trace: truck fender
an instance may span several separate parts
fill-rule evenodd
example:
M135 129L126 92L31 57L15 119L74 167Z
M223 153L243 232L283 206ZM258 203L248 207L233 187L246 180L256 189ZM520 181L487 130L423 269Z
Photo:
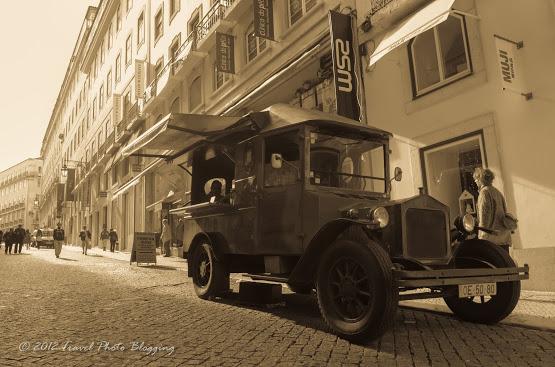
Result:
M307 247L305 252L300 259L289 276L288 283L295 285L304 286L313 285L321 254L343 233L350 227L354 227L354 233L366 235L369 239L372 236L366 226L367 223L345 218L340 218L327 223L314 235Z
M216 261L222 261L224 257L224 253L228 252L228 246L227 242L222 234L217 232L198 232L193 238L189 247L187 254L187 262L190 263L192 255L198 246L199 246L203 243L208 242L213 248ZM192 277L191 268L192 267L188 266L188 277Z

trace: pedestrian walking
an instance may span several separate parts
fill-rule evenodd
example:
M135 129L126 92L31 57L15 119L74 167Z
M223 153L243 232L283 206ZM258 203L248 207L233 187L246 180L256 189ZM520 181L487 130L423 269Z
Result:
M477 205L478 226L487 230L479 230L478 234L478 238L490 241L498 245L508 251L511 244L511 230L515 228L507 228L505 220L507 214L506 203L502 193L492 185L495 176L491 170L482 168L476 168L473 174L473 178L479 189L479 193Z
M3 240L3 234L4 234L2 230L0 230L0 246L2 244Z
M14 243L15 247L14 250L14 254L17 253L21 253L25 236L25 230L21 224L19 224L17 228L15 230Z
M170 254L171 232L171 230L168 223L168 220L164 218L162 222L162 226L161 239L163 245L164 251L164 256L169 258Z
M115 251L115 248L118 241L118 236L116 230L113 228L111 228L109 232L110 247L110 251L113 252Z
M25 235L24 242L27 250L29 250L31 239L31 235L29 230L27 228L25 231Z
M11 228L4 234L5 250L5 254L10 254L10 256L12 252L13 240L14 233L12 228Z
M110 232L107 229L106 224L105 226L104 224L103 229L100 234L100 238L102 245L103 251L106 251L106 247L107 247L110 236Z
M54 229L53 234L54 244L55 254L56 258L59 258L61 251L65 238L65 233L63 229L61 227L61 223L57 223L57 228Z
M87 249L88 249L91 238L91 233L87 228L86 226L83 226L83 230L80 232L79 236L81 240L82 248L82 253L86 255L87 255Z

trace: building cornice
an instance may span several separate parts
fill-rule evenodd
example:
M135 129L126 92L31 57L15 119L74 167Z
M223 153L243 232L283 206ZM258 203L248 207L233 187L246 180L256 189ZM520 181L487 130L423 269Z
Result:
M108 29L113 15L122 1L117 0L101 0L98 9L97 15L90 31L90 36L87 41L83 61L80 66L81 71L88 74L92 63L96 55L96 53L102 42L105 33Z

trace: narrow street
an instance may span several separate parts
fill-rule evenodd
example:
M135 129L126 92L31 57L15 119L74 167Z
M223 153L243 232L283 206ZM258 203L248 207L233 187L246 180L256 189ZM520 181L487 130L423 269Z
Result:
M326 366L428 366L546 366L553 362L555 351L555 333L507 325L487 326L461 322L449 316L406 309L399 309L395 329L380 340L363 346L351 344L330 333L321 319L314 297L285 294L283 304L269 307L243 305L237 299L237 277L233 280L235 292L231 299L210 302L198 299L188 278L183 260L169 257L153 267L130 266L124 255L109 258L97 251L85 256L76 248L64 247L60 259L55 258L52 249L30 250L20 255L0 255L1 296L0 301L0 366L113 366L118 365L179 366L200 365L212 366L297 365Z

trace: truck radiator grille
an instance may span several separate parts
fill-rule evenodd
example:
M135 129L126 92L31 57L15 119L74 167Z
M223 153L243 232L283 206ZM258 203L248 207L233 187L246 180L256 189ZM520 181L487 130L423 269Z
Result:
M443 212L439 210L435 210L415 208L409 208L406 212L406 223L407 255L412 258L433 259L446 257L448 249L446 225L445 217Z

